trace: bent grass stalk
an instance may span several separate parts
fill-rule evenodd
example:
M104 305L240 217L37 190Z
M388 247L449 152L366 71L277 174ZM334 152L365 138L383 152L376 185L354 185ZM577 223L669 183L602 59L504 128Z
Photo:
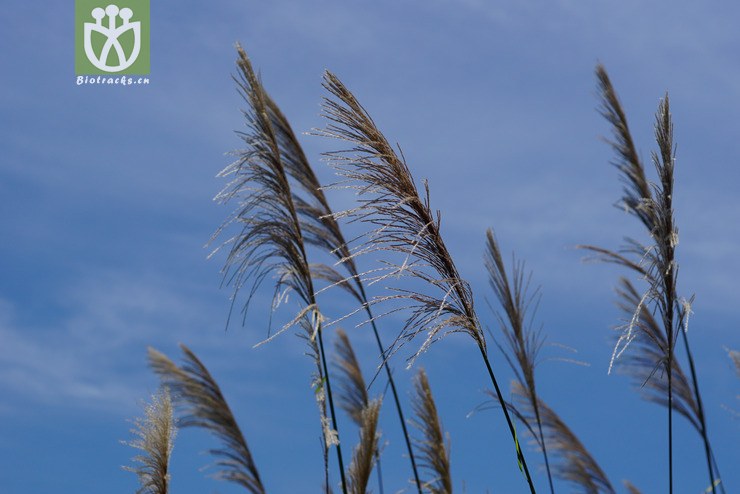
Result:
M417 490L421 494L419 475L411 442L395 381L386 356L386 349L382 342L368 299L365 287L344 236L325 195L323 189L288 120L273 99L265 91L265 98L287 173L292 177L300 190L307 195L305 199L298 191L294 191L294 199L306 242L336 257L339 264L347 271L348 277L341 276L333 267L322 265L312 267L312 277L328 281L331 285L343 287L364 307L369 319L389 384L401 428Z
M276 295L285 289L295 292L304 305L296 317L266 342L298 323L304 330L304 335L317 368L317 400L322 415L321 419L326 450L335 444L343 494L347 494L345 471L323 336L323 318L316 300L310 264L307 257L302 228L280 148L280 143L270 118L266 95L245 51L237 45L239 67L241 79L235 79L242 95L250 107L243 112L249 131L239 133L247 148L236 153L238 159L219 174L234 177L217 197L223 203L235 198L239 203L237 210L214 235L214 239L230 224L241 225L241 231L226 241L225 245L231 246L224 270L224 277L234 285L234 299L247 280L252 280L252 289L245 305L245 311L251 297L260 283L270 272L279 275L275 290ZM330 417L326 418L324 398L328 401Z
M512 282L510 283L502 257L500 247L492 229L488 229L486 233L487 238L485 259L484 263L489 275L489 282L506 316L497 315L499 325L510 350L514 357L513 359L501 348L503 354L515 375L521 388L526 391L536 422L550 490L551 494L555 494L546 444L544 435L534 374L538 355L544 341L541 335L530 328L527 323L527 312L537 296L537 289L533 295L528 294L529 276L525 281L524 262L513 260Z
M359 253L386 251L396 252L405 258L399 265L388 262L387 272L374 278L374 282L392 277L409 276L426 283L437 295L412 291L399 290L396 294L378 298L374 302L397 300L407 301L411 314L395 344L410 340L420 333L426 332L427 336L417 355L426 350L431 343L447 334L460 331L473 338L479 350L492 384L500 401L515 447L517 460L532 493L535 489L510 416L487 354L485 337L473 304L472 292L468 284L461 278L444 242L440 230L441 216L431 211L427 184L424 199L420 196L406 163L395 151L356 98L335 75L326 71L324 85L334 99L325 98L324 115L330 124L319 134L348 142L353 149L328 154L338 172L351 183L343 186L354 188L360 197L360 207L337 214L336 217L348 216L354 221L364 222L374 228L366 237L367 241Z

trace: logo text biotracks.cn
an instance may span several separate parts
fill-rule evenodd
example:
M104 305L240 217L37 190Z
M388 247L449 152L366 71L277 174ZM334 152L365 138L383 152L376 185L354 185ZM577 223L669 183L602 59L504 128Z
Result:
M123 86L132 85L149 85L149 78L145 77L140 77L120 76L116 77L110 76L83 76L81 75L76 77L76 85L125 85Z

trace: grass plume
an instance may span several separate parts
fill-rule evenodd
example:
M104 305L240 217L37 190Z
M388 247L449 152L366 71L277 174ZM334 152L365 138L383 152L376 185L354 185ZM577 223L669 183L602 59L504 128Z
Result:
M365 382L357 358L346 333L339 328L336 332L337 338L335 343L336 359L336 365L339 371L339 377L337 395L339 406L346 411L356 425L360 426L363 421L362 416L370 401Z
M534 314L538 297L537 289L531 294L529 288L531 275L525 275L524 263L514 258L511 279L507 273L500 247L493 230L489 229L487 235L485 262L490 284L503 311L503 315L497 314L499 324L510 353L501 348L515 375L513 383L513 394L515 399L507 405L527 428L543 454L550 491L554 491L548 448L551 448L560 461L556 468L557 475L591 494L615 492L606 475L577 437L561 418L538 397L535 376L539 352L544 342L541 332L531 329L531 320Z
M293 199L299 219L304 241L335 257L346 274L341 274L336 268L321 264L311 264L311 272L312 278L326 281L331 286L338 286L348 291L355 300L364 308L369 318L384 370L390 386L393 399L410 461L413 474L417 485L419 481L417 468L403 410L395 382L386 355L386 349L381 339L368 299L365 287L346 240L330 206L320 182L301 146L287 118L273 99L263 90L265 102L275 135L281 158L287 173L298 187L293 189Z
M485 351L485 338L475 315L469 284L461 278L442 238L440 230L441 218L430 209L427 187L425 198L421 197L406 163L400 158L354 96L334 74L326 72L324 85L334 99L325 98L324 115L330 122L323 135L349 142L353 147L350 151L330 153L330 158L340 174L359 192L361 207L337 214L337 217L349 216L354 221L363 221L374 227L361 251L365 254L385 250L396 252L404 257L403 264L390 264L383 275L371 281L404 275L422 279L434 287L440 294L428 295L415 292L401 292L383 299L403 299L411 304L412 314L404 328L401 340L409 340L425 331L428 337L419 352L425 350L430 343L447 331L468 333Z
M348 472L349 492L352 494L366 494L367 488L374 464L379 457L378 452L378 443L379 435L377 432L378 421L381 404L381 400L372 400L360 412L359 420L360 430L360 435L359 442L353 453L353 457Z
M428 480L422 482L422 491L433 494L452 494L452 488L449 441L445 437L426 373L423 369L419 369L415 381L415 395L412 403L416 418L413 423L421 433L421 438L416 441L419 456L419 463L432 477Z
M218 385L205 366L189 348L180 344L184 357L184 363L179 367L163 354L152 348L148 351L150 365L165 385L171 389L182 412L178 422L181 427L198 427L206 430L215 436L222 444L220 448L210 450L210 454L217 459L216 466L220 468L215 477L243 486L250 494L264 494L265 490L248 446L232 412Z
M612 139L606 141L614 150L616 158L613 164L621 173L620 177L624 185L621 205L625 210L638 217L648 230L652 232L655 222L652 206L652 191L631 134L625 112L618 96L605 69L601 64L596 67L596 74L601 100L600 113L611 125Z
M326 449L335 444L343 494L346 494L346 480L331 386L323 340L322 322L323 318L316 301L311 268L306 252L304 234L286 169L290 162L283 151L291 143L285 136L286 130L274 123L282 121L277 117L276 105L272 105L244 50L237 46L240 79L235 79L248 108L243 112L249 131L239 133L247 148L237 152L237 160L219 174L224 177L233 177L217 198L223 202L238 200L236 212L228 218L216 235L232 224L240 225L239 232L224 243L231 246L224 270L226 280L234 286L234 299L248 280L252 280L252 287L244 309L257 287L269 273L278 273L275 294L290 291L296 293L302 304L302 308L294 319L279 330L278 334L296 324L303 328L304 335L317 368L315 380ZM330 414L326 415L325 398Z
M533 331L528 322L528 314L532 305L536 300L537 293L528 294L530 277L525 277L523 262L514 260L511 282L506 271L498 242L492 229L488 229L484 263L489 275L489 282L504 313L504 316L497 314L500 327L507 345L512 354L513 360L502 347L502 352L510 365L521 387L525 391L533 412L545 464L550 491L554 494L554 488L541 419L535 377L535 370L538 354L544 341L539 331Z
M410 314L396 343L402 344L425 332L426 338L416 355L426 350L433 342L450 333L461 332L469 335L478 346L492 383L500 400L516 449L517 459L524 472L531 491L535 491L524 456L519 447L514 426L511 421L488 357L485 337L474 308L472 292L467 282L461 277L441 235L441 215L431 209L428 187L425 182L423 199L404 159L398 155L357 99L335 75L326 71L323 84L332 96L324 101L324 116L330 122L321 135L349 142L350 150L329 153L330 158L340 174L347 180L346 186L355 189L359 196L360 207L337 214L337 217L349 216L354 221L364 222L372 228L360 253L391 251L404 258L400 264L385 260L387 267L386 272L374 278L375 282L393 276L409 276L426 284L429 288L428 292L399 290L394 294L378 298L376 302L393 300L405 302Z
M137 419L131 432L137 438L124 444L143 452L132 459L138 465L123 468L136 474L141 485L136 494L167 494L169 490L170 477L169 468L170 459L176 434L171 397L168 387L162 387L157 394L152 397L152 402L146 406L144 418Z
M595 254L597 259L622 265L646 282L648 288L640 295L631 286L619 288L620 304L633 311L615 347L609 369L637 337L636 323L642 320L642 342L635 351L638 355L631 357L633 367L641 375L649 367L648 386L652 391L665 393L663 399L655 400L654 392L647 395L654 400L666 405L668 417L668 474L669 492L673 492L673 411L695 418L692 422L702 436L712 492L715 492L715 469L694 361L688 341L687 328L690 311L690 303L679 297L677 290L678 265L676 259L676 249L679 239L673 211L675 150L669 97L667 93L659 104L655 119L655 135L658 151L652 153L652 160L658 179L654 184L649 182L643 165L638 156L622 106L605 68L598 64L596 72L601 99L600 112L611 126L613 138L608 141L614 150L617 159L613 163L619 171L624 187L619 206L639 220L651 238L651 244L645 245L633 239L628 239L626 247L620 252L593 246L580 246ZM691 382L680 372L676 361L675 348L680 334L690 367ZM648 321L644 309L651 314L657 314L657 321Z

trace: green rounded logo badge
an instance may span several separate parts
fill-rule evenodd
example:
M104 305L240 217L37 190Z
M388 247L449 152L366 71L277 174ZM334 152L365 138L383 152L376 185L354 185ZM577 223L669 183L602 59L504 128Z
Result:
M143 75L150 73L150 48L149 43L150 23L149 0L117 0L115 4L108 0L76 0L75 7L75 67L77 75L95 75L132 74Z

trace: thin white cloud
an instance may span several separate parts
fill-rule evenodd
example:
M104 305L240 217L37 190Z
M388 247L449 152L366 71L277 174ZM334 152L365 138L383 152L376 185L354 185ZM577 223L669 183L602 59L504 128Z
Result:
M61 296L62 312L70 313L51 322L35 323L21 323L14 314L18 310L5 300L0 305L0 387L21 397L21 403L25 400L46 404L112 409L132 406L137 398L146 394L145 383L150 382L145 365L145 350L148 345L165 344L173 335L171 330L177 328L177 338L199 340L197 326L203 322L197 313L204 307L185 292L175 290L174 286L151 277L108 272L82 281L79 285L69 287Z
M230 390L243 390L246 385L249 393L275 394L276 390L263 380L257 379L245 384L236 375L266 372L274 363L269 360L275 351L285 351L284 362L290 365L304 365L305 342L287 334L268 351L250 348L266 335L266 301L260 296L256 297L246 329L240 328L238 321L234 320L227 334L224 330L225 313L228 308L227 291L222 292L216 303L208 303L215 290L189 286L187 281L167 281L158 276L139 272L108 271L86 277L66 288L57 298L58 310L65 315L43 322L21 322L17 315L21 309L0 298L0 389L17 398L8 401L2 413L19 413L29 404L57 407L96 409L111 412L134 411L140 399L151 392L156 380L146 366L146 347L154 346L179 360L176 343L183 342L196 351L213 372L224 375L220 384ZM236 308L235 319L240 318Z

